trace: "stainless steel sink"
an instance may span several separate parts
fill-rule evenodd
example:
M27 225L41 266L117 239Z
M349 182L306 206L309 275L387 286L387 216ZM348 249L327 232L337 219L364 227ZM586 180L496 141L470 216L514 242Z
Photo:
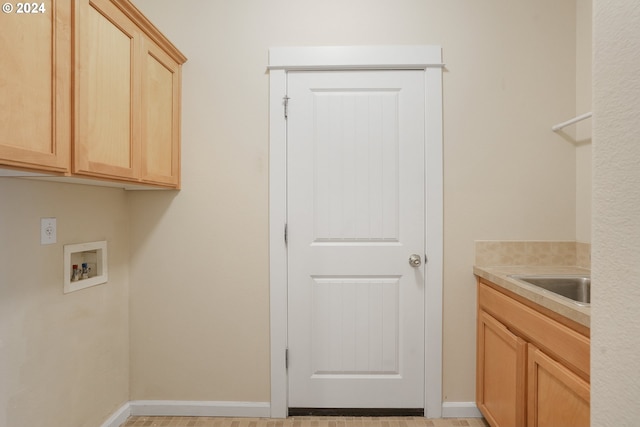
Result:
M541 288L567 298L580 305L590 305L590 276L586 275L511 275L509 277Z

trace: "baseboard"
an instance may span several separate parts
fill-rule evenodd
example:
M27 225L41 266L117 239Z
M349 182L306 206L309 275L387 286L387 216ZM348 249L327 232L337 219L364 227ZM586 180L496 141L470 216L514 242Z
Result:
M442 418L481 418L482 414L481 413L474 402L444 402L442 405Z
M150 401L132 401L125 404L114 413L101 427L119 427L131 416L202 416L270 418L270 402L238 402L216 401ZM442 407L442 418L479 418L483 416L474 402L443 402Z
M131 415L146 416L201 416L224 417L251 417L266 418L270 417L270 402L239 402L217 401L164 401L147 400L143 401L130 401Z
M130 404L131 403L127 402L109 417L100 427L119 427L124 424L127 419L131 414L131 409Z

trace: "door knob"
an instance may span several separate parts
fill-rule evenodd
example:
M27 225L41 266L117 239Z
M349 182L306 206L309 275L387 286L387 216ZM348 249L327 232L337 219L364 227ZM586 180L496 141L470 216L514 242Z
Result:
M421 260L421 256L417 254L412 254L409 258L409 264L413 267L420 267L422 262Z

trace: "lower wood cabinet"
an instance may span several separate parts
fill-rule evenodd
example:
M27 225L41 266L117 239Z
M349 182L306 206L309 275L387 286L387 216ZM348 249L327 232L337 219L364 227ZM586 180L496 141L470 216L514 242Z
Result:
M570 321L562 322L536 310L535 304L529 305L515 299L507 292L502 292L498 286L479 278L478 287L477 359L476 398L478 407L492 427L555 427L585 427L590 425L589 340L582 328L572 328Z

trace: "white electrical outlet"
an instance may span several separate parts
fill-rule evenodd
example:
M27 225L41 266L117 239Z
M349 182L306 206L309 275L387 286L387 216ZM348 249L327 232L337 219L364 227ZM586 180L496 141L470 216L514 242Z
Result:
M41 245L45 245L52 244L56 243L57 239L57 223L56 218L41 218L41 234L40 232L41 240Z

